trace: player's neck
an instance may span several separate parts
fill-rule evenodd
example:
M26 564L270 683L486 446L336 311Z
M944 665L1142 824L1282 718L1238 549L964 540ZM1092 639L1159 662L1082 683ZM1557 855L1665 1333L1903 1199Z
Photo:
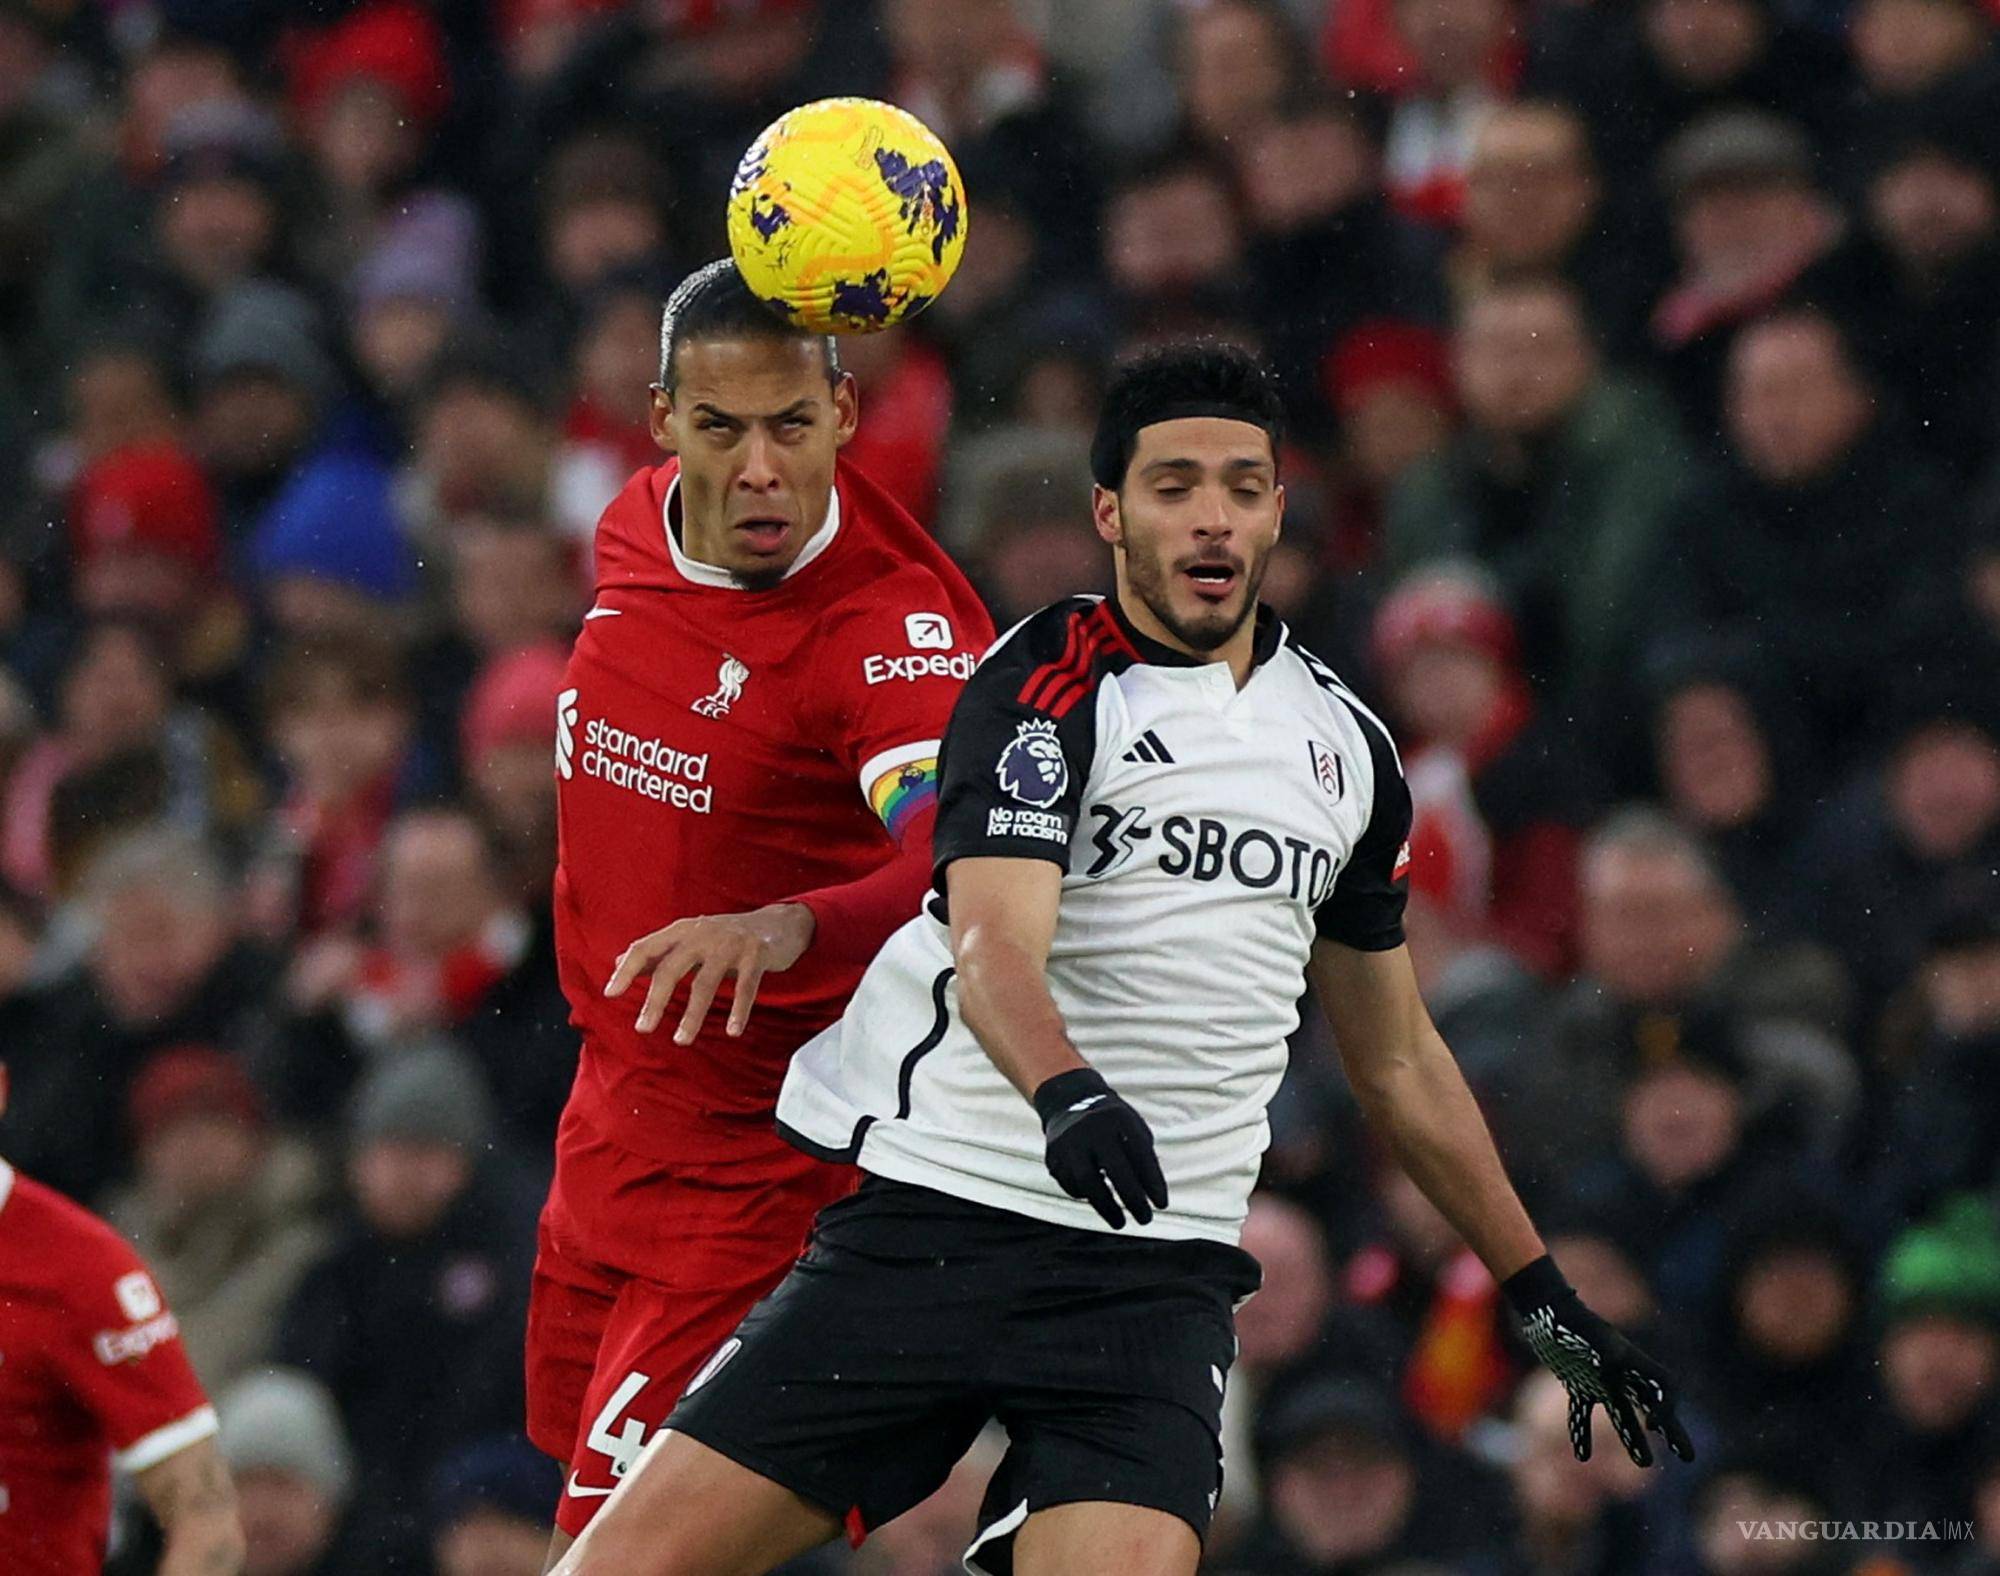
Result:
M1226 663L1238 690L1247 683L1254 664L1257 620L1254 605L1250 614L1222 645L1204 650L1196 649L1174 635L1149 607L1124 584L1122 574L1115 596L1119 613L1130 626L1148 639L1173 651L1203 663Z

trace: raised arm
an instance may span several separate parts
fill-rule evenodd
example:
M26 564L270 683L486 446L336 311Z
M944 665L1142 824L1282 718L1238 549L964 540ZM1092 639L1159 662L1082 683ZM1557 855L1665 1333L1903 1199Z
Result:
M1550 1257L1507 1176L1480 1111L1419 995L1406 947L1369 951L1322 939L1313 950L1308 976L1334 1031L1350 1085L1364 1113L1404 1170L1496 1276L1536 1357L1558 1375L1570 1395L1570 1439L1579 1460L1590 1456L1592 1408L1602 1403L1629 1455L1642 1466L1653 1462L1646 1429L1659 1433L1682 1459L1693 1460L1693 1446L1677 1418L1673 1377L1581 1302Z
M213 1436L198 1440L136 1475L136 1485L163 1530L165 1542L157 1576L235 1576L244 1569L245 1546L233 1484Z
M1383 1138L1402 1167L1500 1281L1544 1255L1544 1246L1506 1175L1483 1118L1452 1055L1437 1032L1420 997L1406 947L1366 952L1323 939L1314 947L1308 978L1334 1031L1350 1085L1369 1122Z

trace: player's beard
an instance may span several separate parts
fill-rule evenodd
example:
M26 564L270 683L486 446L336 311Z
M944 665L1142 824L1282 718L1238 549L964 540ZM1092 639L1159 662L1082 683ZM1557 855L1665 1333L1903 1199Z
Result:
M1269 547L1244 559L1224 550L1190 553L1170 563L1159 549L1135 544L1128 533L1125 543L1127 585L1175 639L1191 651L1207 653L1225 644L1254 612L1267 563ZM1175 608L1172 597L1173 583L1184 568L1199 562L1224 562L1239 566L1240 602L1201 609L1190 617Z

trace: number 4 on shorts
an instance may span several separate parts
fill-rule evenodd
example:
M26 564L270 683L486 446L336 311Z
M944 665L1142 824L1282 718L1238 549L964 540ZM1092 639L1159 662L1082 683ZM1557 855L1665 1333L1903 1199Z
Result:
M613 1479L623 1479L646 1444L646 1426L639 1418L622 1416L629 1406L651 1381L648 1375L636 1371L627 1375L610 1397L592 1425L586 1442L589 1448L610 1458Z

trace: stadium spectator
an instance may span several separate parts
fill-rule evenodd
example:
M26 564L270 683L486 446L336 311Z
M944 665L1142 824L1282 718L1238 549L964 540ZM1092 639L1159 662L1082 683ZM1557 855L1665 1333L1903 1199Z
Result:
M324 1182L318 1157L297 1140L271 1130L260 1095L239 1062L211 1046L168 1047L149 1058L132 1081L129 1119L138 1166L135 1184L108 1203L106 1216L144 1255L178 1318L191 1363L207 1388L218 1395L264 1360L276 1333L279 1314L308 1266L328 1245L321 1213Z
M1320 363L1342 337L1381 317L1432 318L1440 307L1435 244L1415 225L1392 209L1380 192L1381 156L1375 131L1353 102L1325 95L1297 98L1233 150L1250 237L1248 259L1260 330L1286 388L1291 417L1300 431L1316 435L1325 428L1327 414L1316 387Z
M169 828L143 828L110 844L84 869L77 896L93 927L83 961L36 996L18 1039L8 1047L16 1097L7 1118L8 1152L51 1185L83 1201L94 1200L129 1175L133 1156L123 1136L131 1081L151 1051L182 1043L210 1043L242 1058L255 1054L269 1031L273 960L237 936L231 888L213 856L197 839Z
M480 306L477 276L477 218L467 202L438 194L423 194L383 224L369 248L361 254L346 281L352 300L347 337L354 365L366 390L383 404L390 431L380 435L384 448L398 450L409 407L452 337L474 330Z
M1834 321L1813 311L1787 311L1761 320L1735 338L1728 364L1728 455L1723 467L1690 493L1674 519L1661 578L1654 582L1660 624L1756 641L1762 662L1775 666L1823 761L1835 769L1854 764L1861 740L1879 736L1887 694L1922 668L1945 627L1964 550L1963 519L1942 479L1907 451Z
M1749 108L1802 124L1819 137L1833 131L1844 108L1845 75L1838 48L1815 27L1798 25L1795 12L1757 0L1649 0L1617 24L1598 14L1541 11L1535 19L1539 57L1530 77L1546 92L1579 106L1608 164L1640 176L1622 202L1640 216L1652 202L1643 178L1667 143L1697 120L1717 108Z
M83 627L58 685L58 726L27 747L8 778L0 825L0 867L11 884L30 897L51 898L65 892L77 872L74 858L58 864L51 820L54 802L64 786L91 769L142 756L152 772L154 812L185 830L239 846L260 806L261 790L239 744L229 731L197 708L175 704L171 667L153 625L127 618L103 618Z
M1529 274L1560 275L1576 286L1588 312L1593 336L1614 362L1624 362L1637 351L1646 307L1658 285L1649 272L1650 257L1628 232L1630 225L1608 207L1585 122L1574 109L1553 100L1525 100L1497 107L1479 122L1468 156L1461 230L1446 262L1446 278L1462 302L1502 278Z
M236 1479L246 1544L245 1576L336 1576L376 1557L347 1513L354 1477L352 1451L336 1407L324 1385L302 1372L267 1367L242 1379L219 1401L220 1448Z
M1859 1095L1859 1075L1839 1038L1842 978L1823 955L1809 949L1752 943L1712 861L1697 840L1652 811L1635 811L1608 820L1587 839L1581 862L1583 970L1556 1008L1545 1045L1524 1056L1496 1077L1494 1122L1509 1141L1506 1152L1524 1187L1560 1190L1579 1163L1605 1156L1613 1146L1623 1082L1617 1048L1676 1027L1684 1014L1720 1015L1734 1050L1755 1072L1753 1103L1761 1113L1781 1113L1794 1133L1830 1156Z
M1797 893L1798 846L1805 830L1817 760L1788 692L1745 638L1691 636L1660 652L1647 672L1652 778L1663 807L1704 843L1758 940L1781 940L1796 934L1805 920Z
M477 510L536 515L550 502L551 472L557 447L556 432L521 369L497 344L462 340L444 350L412 412L412 457L400 484L406 519L420 550L444 544L457 517Z
M471 1054L495 1103L501 1132L525 1154L539 1154L552 1136L576 1066L574 1041L564 1032L550 926L522 910L498 840L465 810L444 807L407 810L385 827L380 848L372 935L332 934L300 953L292 977L292 1007L301 1014L271 1074L293 1110L325 1110L370 1066L392 1058L412 1040L446 1034Z
M351 1212L330 1252L308 1271L284 1314L274 1355L314 1375L331 1390L355 1450L356 1513L391 1550L410 1552L421 1539L421 1502L405 1486L424 1483L455 1444L515 1427L521 1415L521 1352L534 1200L494 1157L491 1102L472 1063L445 1049L423 1047L386 1063L361 1084L351 1104L346 1172Z
M1902 409L1912 441L1936 465L1962 483L1980 478L1995 452L1996 427L1989 415L2000 392L1992 357L1964 354L1967 346L2000 343L2000 139L1983 107L1962 102L1906 111L1883 129L1865 184L1866 212L1872 236L1891 258L1896 295L1882 316L1886 343L1879 352L1885 385Z
M1674 277L1654 305L1650 326L1652 349L1690 437L1702 447L1717 442L1722 426L1725 372L1736 330L1780 306L1810 303L1857 315L1882 299L1889 286L1886 271L1866 249L1853 244L1844 217L1816 181L1811 142L1797 125L1759 112L1720 108L1694 121L1666 147L1659 158L1658 179L1670 204L1677 266Z
M194 344L192 358L196 379L193 427L205 467L217 487L225 536L233 551L240 546L297 463L307 453L338 390L335 371L322 342L316 310L306 296L266 281L245 281L216 297Z
M358 635L365 639L396 628L416 585L415 570L392 499L390 473L379 462L358 453L334 452L312 458L289 478L259 522L246 552L259 600L284 635L336 639Z
M1445 563L1418 570L1397 585L1378 610L1372 630L1372 664L1396 726L1415 809L1412 882L1442 923L1496 941L1550 980L1566 977L1573 962L1576 922L1576 860L1581 828L1589 808L1586 778L1568 738L1541 713L1521 671L1514 623L1496 590L1474 565Z
M1398 1561L1457 1560L1469 1554L1478 1540L1472 1530L1497 1510L1495 1487L1486 1477L1418 1444L1390 1396L1367 1379L1337 1377L1306 1384L1275 1400L1259 1426L1256 1449L1264 1490L1265 1519L1230 1567L1251 1576L1274 1570L1288 1576L1327 1576L1354 1569L1393 1568Z
M1958 0L1858 0L1849 15L1849 40L1855 70L1868 102L1886 105L1962 93L1969 102L1991 92L2000 75L2000 51L1996 51L1993 19L1978 5Z
M1514 1394L1511 1412L1512 1447L1506 1467L1517 1531L1512 1548L1492 1553L1471 1568L1483 1576L1572 1576L1585 1571L1615 1572L1629 1563L1623 1551L1643 1541L1645 1518L1640 1496L1645 1476L1618 1452L1598 1452L1588 1464L1575 1462L1568 1435L1566 1394L1551 1374L1532 1372Z
M1232 312L1242 305L1247 286L1245 267L1246 236L1226 166L1201 152L1184 148L1168 150L1128 172L1115 186L1108 200L1103 229L1103 267L1127 321L1152 323L1167 315L1176 319L1200 312Z
M1883 1260L1875 1294L1882 1332L1878 1352L1887 1417L1869 1501L1885 1515L1917 1519L1966 1519L1996 1413L1996 1387L2000 1387L2000 1231L1990 1202L1975 1195L1957 1195L1893 1242Z
M1914 979L1922 1026L1915 1054L1905 1065L1886 1070L1895 1080L1894 1102L1880 1128L1876 1165L1870 1177L1880 1209L1913 1219L1949 1192L1990 1189L2000 1177L2000 1100L1996 1099L1994 1072L2000 1065L2000 905L1978 877L1955 887L1945 883Z
M1782 1525L1819 1524L1832 1509L1809 1462L1751 1450L1733 1452L1705 1477L1694 1495L1691 1569L1699 1576L1750 1576L1754 1572L1771 1572L1778 1576L1807 1576L1821 1563L1802 1536L1786 1540L1775 1530Z
M432 1481L429 1525L431 1550L437 1576L541 1576L545 1562L548 1526L562 1485L561 1470L520 1435L481 1438L456 1451L438 1466Z
M1327 568L1339 570L1365 569L1382 551L1384 504L1408 470L1444 449L1454 430L1458 406L1448 344L1442 335L1422 324L1395 318L1369 318L1357 324L1332 344L1320 366L1320 381L1327 404L1339 422L1341 442L1331 528L1326 532Z
M1727 1448L1804 1461L1815 1456L1814 1441L1853 1436L1871 1425L1873 1380L1868 1342L1868 1268L1863 1237L1835 1200L1786 1179L1748 1193L1725 1222L1727 1241L1712 1308L1701 1326L1708 1380L1702 1408ZM1854 1455L1844 1453L1823 1463L1822 1478L1836 1510L1866 1507L1870 1468Z
M556 708L566 654L559 645L545 643L494 658L481 669L470 690L461 716L461 756L469 789L481 816L503 848L508 882L519 892L538 928L548 925L548 903L556 862L554 779L550 769L557 733Z
M1284 6L1273 0L1226 0L1184 13L1174 40L1174 62L1186 130L1193 138L1225 156L1260 132L1296 94L1304 65L1302 43Z
M1872 1016L1913 973L1937 897L1954 875L1989 879L2000 842L2000 735L1989 718L1990 696L1976 689L1964 694L1917 680L1881 723L1885 738L1880 758L1828 804L1807 838L1802 855L1803 886L1816 935L1833 950L1856 985L1864 1013Z
M1497 284L1464 308L1455 335L1454 360L1467 427L1449 448L1407 471L1389 498L1385 524L1385 566L1395 575L1444 556L1474 556L1496 575L1519 622L1524 667L1536 690L1570 708L1586 707L1610 691L1637 648L1648 580L1684 474L1685 458L1670 417L1655 392L1602 372L1575 289L1551 277Z
M399 656L379 638L301 639L279 651L269 666L265 686L265 729L287 778L286 791L266 831L246 883L246 906L252 926L266 936L307 941L350 927L361 918L373 879L375 856L391 814L422 781L422 762L412 734L415 720Z

